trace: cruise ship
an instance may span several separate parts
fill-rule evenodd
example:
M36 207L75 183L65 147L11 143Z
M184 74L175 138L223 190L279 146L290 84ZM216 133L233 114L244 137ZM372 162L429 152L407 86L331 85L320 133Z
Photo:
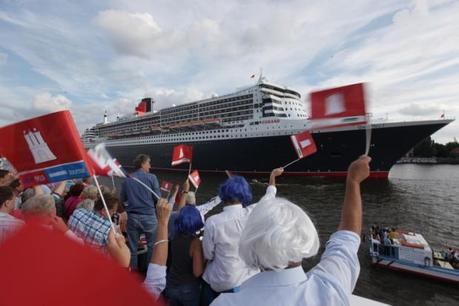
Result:
M301 160L286 168L285 175L306 176L345 176L348 165L365 151L367 125L355 125L339 127L315 129L311 120L308 119L308 105L297 91L270 83L261 76L256 84L233 93L166 108L154 111L154 100L146 97L137 105L135 113L122 117L117 117L116 121L110 123L105 112L104 121L85 131L82 138L86 147L91 147L103 141L110 153L120 161L123 166L130 167L135 156L141 153L150 154L152 167L157 170L188 170L188 165L171 167L171 159L173 147L179 144L193 145L193 156L192 167L203 172L223 172L227 170L244 175L269 173L271 169L285 165L298 158L291 143L290 136L309 129L317 145L317 153ZM370 123L372 134L369 154L372 158L371 177L386 178L391 167L416 144L451 122L449 119L423 121Z

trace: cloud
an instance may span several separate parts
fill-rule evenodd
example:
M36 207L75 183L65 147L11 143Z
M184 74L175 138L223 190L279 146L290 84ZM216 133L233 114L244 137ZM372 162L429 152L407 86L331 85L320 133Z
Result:
M0 51L0 65L2 65L6 63L8 58L8 54L4 53L1 53Z
M414 116L431 116L432 114L436 115L441 114L441 109L437 107L425 106L420 106L416 104L411 104L411 105L404 107L399 110L399 113L403 115Z
M54 106L53 100L64 92L81 130L101 121L105 107L113 115L130 113L141 97L152 96L157 102L156 109L208 97L214 93L224 94L254 83L249 77L261 67L269 80L296 90L305 95L313 89L364 81L369 83L370 112L382 114L388 113L393 120L432 119L427 110L445 110L450 116L459 116L459 88L456 81L459 77L459 3L447 0L401 1L397 0L377 1L357 0L352 3L313 2L301 0L256 2L239 0L224 2L205 0L197 2L183 1L126 1L114 0L83 3L63 0L58 7L48 0L20 5L12 1L0 9L0 50L8 52L6 67L14 66L21 78L13 78L10 71L0 70L0 104L9 106L0 116L4 122L39 112L34 105L37 95L49 93L43 108ZM441 136L459 130L459 124L455 123L435 135Z
M162 34L162 30L158 25L151 14L147 13L134 13L118 10L106 10L99 13L96 18L96 22L105 30L109 38L112 42L115 48L121 53L143 57L150 57L153 51L160 49L164 44L163 39L165 38Z
M72 103L69 99L62 95L57 95L53 96L50 92L44 92L36 95L32 103L33 107L38 111L52 112L60 110L65 110L71 107Z

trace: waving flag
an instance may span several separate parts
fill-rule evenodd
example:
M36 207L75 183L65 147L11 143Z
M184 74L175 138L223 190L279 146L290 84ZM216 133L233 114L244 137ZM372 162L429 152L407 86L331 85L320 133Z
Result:
M172 161L172 166L175 166L184 163L191 163L192 157L192 146L188 146L181 144L182 145L175 146L173 150Z
M20 179L25 188L35 185L61 181L69 179L87 177L91 175L91 171L87 166L88 159L80 139L72 117L69 111L60 111L42 116L23 121L0 128L0 154L6 157L17 170Z
M105 144L102 143L97 145L92 149L88 150L89 162L90 166L93 168L95 175L107 176L111 176L126 177L125 172L121 169L121 165L114 157L113 159L105 147Z
M366 123L366 110L364 88L364 84L361 83L349 85L310 93L311 107L311 114L310 119L317 122L312 126L317 127L325 127L351 125Z
M188 177L190 181L196 189L198 188L201 183L200 175L199 174L198 170L194 170Z
M314 140L312 136L308 131L302 133L294 135L291 136L291 139L296 152L297 152L298 156L300 159L308 156L314 154L317 150Z
M169 192L172 190L173 184L171 182L167 181L162 181L161 184L160 188L162 191Z

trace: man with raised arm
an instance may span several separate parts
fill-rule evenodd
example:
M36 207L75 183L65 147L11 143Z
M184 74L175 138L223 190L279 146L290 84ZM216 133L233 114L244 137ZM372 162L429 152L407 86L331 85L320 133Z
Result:
M368 177L371 158L367 156L362 156L350 165L346 182L346 189L341 219L337 232L332 234L319 263L306 274L301 265L302 260L316 255L319 249L320 244L316 229L310 218L301 208L285 199L272 197L260 202L250 215L240 238L239 253L245 264L253 269L259 269L263 271L251 277L241 285L239 292L222 294L211 304L216 306L227 305L261 305L265 306L284 305L350 305L351 295L357 281L360 269L357 253L359 248L362 223L362 204L360 192L360 183Z

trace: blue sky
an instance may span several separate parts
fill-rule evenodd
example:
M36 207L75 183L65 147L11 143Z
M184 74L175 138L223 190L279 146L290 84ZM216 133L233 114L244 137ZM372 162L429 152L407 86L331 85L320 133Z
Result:
M368 83L369 108L375 118L388 118L392 121L438 119L444 110L447 117L459 117L459 5L459 1L433 0L403 1L399 0L311 1L300 0L278 1L148 1L144 0L128 1L116 0L96 1L0 0L0 125L63 108L71 109L80 131L100 121L106 108L111 117L132 112L140 97L151 96L157 100L156 109L187 102L217 94L224 94L252 83L250 76L262 69L269 81L298 90L306 100L311 90L363 81ZM433 136L440 142L451 141L459 135L459 123L455 122Z

